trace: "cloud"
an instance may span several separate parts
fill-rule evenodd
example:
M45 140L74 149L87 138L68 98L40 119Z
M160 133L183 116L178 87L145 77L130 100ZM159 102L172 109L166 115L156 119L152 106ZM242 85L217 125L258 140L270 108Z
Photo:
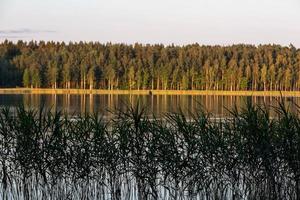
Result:
M0 30L0 39L13 39L11 40L23 39L34 38L36 35L37 33L38 35L47 34L56 33L56 31L52 30L40 30L24 28L19 28L21 29L6 29Z
M19 39L28 38L28 36L13 35L1 35L0 33L0 38L3 39L11 39L9 38L14 39Z
M3 34L7 35L22 34L22 35L29 34L44 33L54 33L57 31L51 30L37 30L25 28L20 28L22 29L14 29L4 30L0 30L0 34L2 35Z

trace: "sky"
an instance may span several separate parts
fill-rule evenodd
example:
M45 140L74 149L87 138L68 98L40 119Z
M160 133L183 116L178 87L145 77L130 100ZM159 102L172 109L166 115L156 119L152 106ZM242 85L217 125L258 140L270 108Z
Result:
M300 48L300 0L0 0L0 41L7 39L14 41L22 39L28 41L32 40L74 41L93 41L131 44L137 42L147 44L157 43L183 45L193 43L208 45L228 45L241 43L254 44L280 44L286 46L290 44Z

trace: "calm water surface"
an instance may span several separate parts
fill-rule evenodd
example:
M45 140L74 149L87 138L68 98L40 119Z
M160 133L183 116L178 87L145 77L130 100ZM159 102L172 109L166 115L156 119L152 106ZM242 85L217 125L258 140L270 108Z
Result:
M189 115L189 111L194 112L202 106L217 117L223 117L228 116L227 108L230 109L236 104L239 108L245 106L246 101L249 100L257 104L276 105L280 97L255 97L233 96L203 96L181 95L100 95L75 95L71 94L57 95L21 94L14 95L8 94L10 95L0 95L0 106L10 106L14 107L19 105L23 105L27 108L38 108L43 105L46 108L50 108L53 110L62 110L69 114L76 114L88 112L90 113L97 112L109 117L111 114L108 110L125 109L126 105L135 105L138 101L147 107L149 112L154 114L157 116L161 116L168 112L177 112L181 107L185 114ZM300 98L283 97L284 101L289 105L291 110L295 110L296 108L295 104L300 105Z

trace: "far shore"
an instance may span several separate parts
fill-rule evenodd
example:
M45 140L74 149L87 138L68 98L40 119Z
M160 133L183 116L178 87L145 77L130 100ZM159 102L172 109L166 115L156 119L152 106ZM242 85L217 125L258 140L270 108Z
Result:
M220 91L210 90L116 90L94 89L93 90L87 89L65 89L37 88L31 89L33 88L0 88L0 94L106 94L125 95L129 94L134 95L209 95L232 96L275 96L296 97L300 97L300 91L224 91L218 90Z

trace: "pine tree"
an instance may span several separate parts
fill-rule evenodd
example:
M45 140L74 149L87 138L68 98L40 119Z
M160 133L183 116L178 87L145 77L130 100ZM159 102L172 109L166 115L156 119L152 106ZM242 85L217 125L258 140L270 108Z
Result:
M86 68L87 68L85 64L86 63L82 63L80 66L80 78L81 82L80 86L81 84L81 89L86 89L87 70Z
M23 77L23 86L27 88L31 87L30 86L30 74L28 69L27 68L24 70Z
M115 71L111 65L109 65L106 69L104 74L106 81L107 79L108 85L108 89L111 90L112 90L114 86L114 82L116 75Z
M189 81L188 80L188 76L185 74L183 74L181 82L181 89L183 90L187 90L188 89Z
M129 90L131 90L135 84L135 80L134 82L135 76L134 68L132 65L129 69L128 74L128 82Z
M270 86L269 90L277 90L273 88L273 85L275 81L276 75L275 69L275 65L273 64L272 64L269 69L269 78Z
M39 88L41 83L39 70L38 69L34 69L32 72L31 76L32 78L32 87Z
M267 77L267 65L266 67L265 63L261 69L261 80L263 84L263 90L266 91L266 87Z
M53 63L49 63L48 68L47 77L49 81L50 86L54 89L58 88L57 87L57 82L58 72L57 68L56 63L52 62Z
M69 63L65 63L67 64L64 64L63 71L63 80L65 87L65 88L70 89L71 85L70 81L71 82L70 66Z
M143 88L144 90L148 88L149 74L146 68L145 70L144 68L143 73L143 82L142 80L143 84L142 82Z
M288 68L285 70L284 77L284 89L286 90L291 89L291 72L290 68Z
M142 75L142 71L140 67L138 67L136 74L135 78L136 76L136 86L138 90L141 88L142 84L142 77L143 79Z
M91 67L88 72L87 77L89 85L90 90L92 90L94 87L95 76L94 67Z

